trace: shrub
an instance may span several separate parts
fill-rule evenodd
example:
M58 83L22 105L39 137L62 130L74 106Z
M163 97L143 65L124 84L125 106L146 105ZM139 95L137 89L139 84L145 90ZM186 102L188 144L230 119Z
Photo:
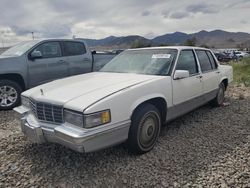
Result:
M234 82L239 83L243 83L246 87L250 87L250 58L244 58L241 62L231 63L232 67L233 65L234 77Z

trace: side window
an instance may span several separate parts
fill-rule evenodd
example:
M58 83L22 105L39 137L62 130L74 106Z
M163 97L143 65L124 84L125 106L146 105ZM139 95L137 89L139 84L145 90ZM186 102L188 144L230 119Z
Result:
M212 65L212 68L215 69L217 68L217 64L213 56L210 51L206 51L207 54Z
M181 51L179 56L176 68L176 70L188 70L190 74L191 75L196 74L198 73L198 69L194 54L192 50L184 50L182 51Z
M79 42L64 42L64 52L66 56L70 56L81 55L86 53L86 49L84 44Z
M209 59L207 53L206 55L206 51L202 50L196 50L196 53L198 57L200 64L202 72L204 72L212 70L212 66Z
M42 55L42 58L49 58L60 57L61 55L61 50L60 43L58 42L47 42L45 43L44 43L40 45L35 49L33 50L36 51L40 51Z

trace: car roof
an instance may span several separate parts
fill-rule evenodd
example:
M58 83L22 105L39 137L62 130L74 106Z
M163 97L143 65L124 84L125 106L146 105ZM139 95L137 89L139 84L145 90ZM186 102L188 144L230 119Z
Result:
M75 41L84 42L84 40L78 39L65 39L56 38L52 39L42 39L34 40L38 42L52 41Z
M127 49L130 51L143 50L156 49L154 50L161 49L174 49L178 50L189 49L197 49L208 50L210 49L200 47L190 46L165 46L161 47L151 47L141 48L131 49Z

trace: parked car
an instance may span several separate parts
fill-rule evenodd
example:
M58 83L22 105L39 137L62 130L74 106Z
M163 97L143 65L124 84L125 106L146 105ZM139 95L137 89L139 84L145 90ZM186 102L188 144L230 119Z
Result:
M0 110L4 110L11 109L19 104L20 104L20 93L25 90L44 83L57 79L74 75L86 73L98 70L115 56L114 54L108 54L106 57L103 53L100 57L98 54L92 55L91 52L82 40L68 40L57 39L53 40L39 40L23 42L9 49L0 55Z
M232 60L232 56L231 58L228 54L224 53L220 53L216 52L218 53L214 53L218 61L223 62L230 62L228 61Z
M232 80L232 67L219 64L211 51L205 48L189 47L156 47L149 48L126 50L113 59L98 72L86 74L58 80L53 82L36 87L22 93L22 105L14 109L21 120L21 125L23 133L35 143L54 142L64 145L78 152L91 152L127 141L128 149L132 152L140 154L150 151L155 145L163 124L209 102L215 106L219 106L223 104L225 91Z
M247 57L250 55L246 52L238 51L235 51L234 54L238 59L242 59L243 57Z

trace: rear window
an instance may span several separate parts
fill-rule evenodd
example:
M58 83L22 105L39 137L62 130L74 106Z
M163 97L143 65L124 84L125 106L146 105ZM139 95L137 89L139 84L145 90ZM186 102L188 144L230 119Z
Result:
M86 49L84 44L80 42L64 42L63 45L64 43L63 47L64 45L64 55L68 56L72 56L81 55L86 53Z
M200 64L202 72L204 72L212 70L212 66L209 59L208 54L207 56L206 51L202 50L196 50L196 53L198 57Z

